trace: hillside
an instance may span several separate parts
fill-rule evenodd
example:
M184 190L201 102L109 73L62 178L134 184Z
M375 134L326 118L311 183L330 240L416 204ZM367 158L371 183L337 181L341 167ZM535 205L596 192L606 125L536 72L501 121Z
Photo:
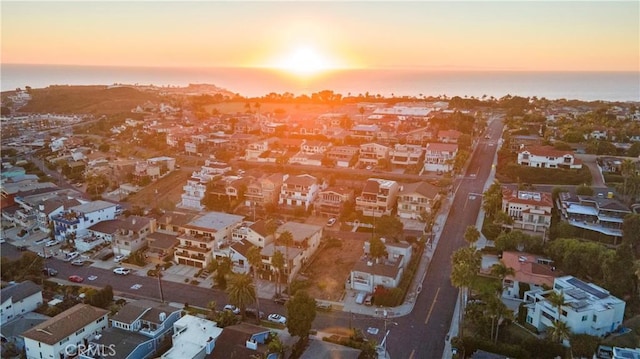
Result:
M23 112L41 113L90 114L98 115L107 114L105 115L127 112L139 105L149 101L155 102L159 101L160 97L154 93L142 92L130 87L121 87L109 88L106 86L52 86L42 89L31 89L32 100L26 105L19 110Z

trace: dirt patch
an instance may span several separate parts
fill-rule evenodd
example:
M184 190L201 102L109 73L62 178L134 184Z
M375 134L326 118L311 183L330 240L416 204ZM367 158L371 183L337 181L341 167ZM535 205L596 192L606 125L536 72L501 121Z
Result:
M363 254L363 241L351 239L329 239L324 242L322 247L304 274L309 278L311 285L308 289L309 294L316 299L335 301L341 300L344 293L346 282L350 272L355 264Z
M135 206L147 207L158 207L165 210L173 210L177 204L181 201L181 195L183 192L183 187L191 174L188 170L178 170L171 173L165 177L147 186L139 192L130 196L128 202Z

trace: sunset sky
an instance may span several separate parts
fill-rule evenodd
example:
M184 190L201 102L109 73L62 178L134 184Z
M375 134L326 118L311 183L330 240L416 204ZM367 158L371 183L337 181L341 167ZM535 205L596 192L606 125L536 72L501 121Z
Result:
M301 72L329 68L418 68L457 70L513 70L640 71L640 1L631 1L567 2L546 1L510 2L459 1L369 2L221 2L207 1L185 2L149 1L104 2L84 1L61 2L1 1L1 63L150 66L203 66L279 67Z

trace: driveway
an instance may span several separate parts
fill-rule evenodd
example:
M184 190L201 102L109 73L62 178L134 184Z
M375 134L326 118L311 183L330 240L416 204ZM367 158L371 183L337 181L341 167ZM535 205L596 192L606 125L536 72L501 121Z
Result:
M607 187L600 169L597 164L596 160L597 156L596 155L580 154L576 154L576 158L581 160L585 166L587 166L592 176L592 180L591 187Z

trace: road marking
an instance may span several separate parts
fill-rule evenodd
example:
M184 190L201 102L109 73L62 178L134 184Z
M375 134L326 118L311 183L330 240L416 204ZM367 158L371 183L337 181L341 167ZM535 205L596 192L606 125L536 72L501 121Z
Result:
M413 349L410 355L409 359L413 359L415 353L415 349Z
M439 294L439 292L441 288L438 288L436 292L435 296L429 311L424 323L425 325L427 324L429 320L433 310Z

